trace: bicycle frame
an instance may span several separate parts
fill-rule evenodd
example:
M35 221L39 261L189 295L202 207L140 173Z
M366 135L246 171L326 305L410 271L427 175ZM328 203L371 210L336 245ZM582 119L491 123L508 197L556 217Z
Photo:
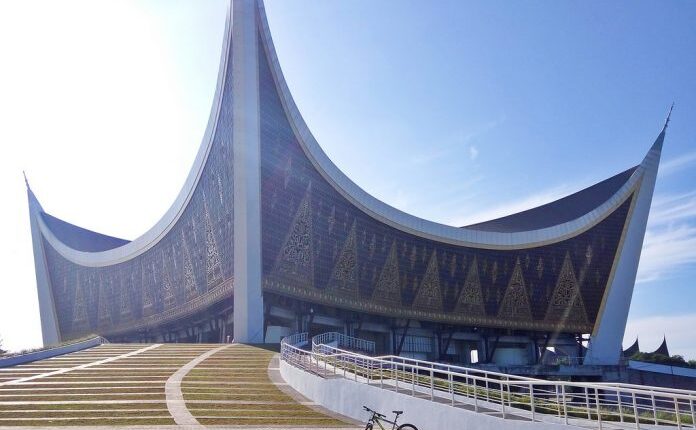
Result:
M394 430L396 427L396 420L394 421L389 420L385 418L380 417L375 411L370 411L372 412L372 416L369 421L370 422L379 426L381 430L388 430L382 424L382 422L384 422L392 424L391 430Z

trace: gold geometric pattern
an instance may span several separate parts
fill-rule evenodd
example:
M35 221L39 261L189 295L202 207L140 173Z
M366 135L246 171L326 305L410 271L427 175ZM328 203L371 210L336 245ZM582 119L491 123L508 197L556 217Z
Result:
M276 266L275 270L293 278L299 285L304 285L313 286L314 272L313 266L314 262L313 253L313 236L312 215L310 193L309 185L303 199L300 203L294 218L287 237L278 257L276 260Z
M357 266L357 248L356 221L354 221L336 263L330 283L329 290L341 296L354 299L357 298L358 285Z
M502 319L513 320L530 321L532 318L530 301L527 292L523 276L521 264L518 257L514 269L503 298L499 308L498 317Z
M163 294L164 308L167 309L172 307L176 304L175 301L175 297L173 287L168 272L164 272L163 287Z
M396 241L393 241L386 261L383 267L376 286L373 293L372 301L377 304L389 306L401 306L401 294L400 277Z
M85 325L88 321L87 310L82 286L78 278L78 282L76 287L74 304L73 309L73 326Z
M143 315L149 315L153 313L153 306L154 302L153 295L148 283L146 265L141 263L142 293L142 299Z
M120 315L123 317L129 316L131 312L131 307L132 305L131 300L130 289L128 284L123 275L122 274L122 279L120 293Z
M182 242L184 250L183 255L184 265L183 263L184 275L184 290L185 296L187 301L198 295L198 290L188 248L182 231Z
M330 215L327 220L328 224L329 233L331 233L336 222L335 207L336 206L332 206L331 212Z
M421 310L434 311L438 312L442 310L443 304L438 265L437 252L433 250L428 266L413 303L413 308Z
M204 204L204 208L206 249L206 261L207 287L208 291L213 290L221 284L223 280L220 258L210 217L207 208L207 204Z
M570 323L586 325L588 320L583 300L581 295L569 253L567 252L554 290L546 312L546 321L556 321L560 323Z
M99 293L98 306L98 320L100 326L110 326L112 323L111 313L109 304L112 294L111 288L108 288L102 279L99 280L101 285Z
M456 314L464 314L472 316L485 316L485 311L482 290L478 270L477 258L475 256L471 264L463 287L458 300L455 310Z

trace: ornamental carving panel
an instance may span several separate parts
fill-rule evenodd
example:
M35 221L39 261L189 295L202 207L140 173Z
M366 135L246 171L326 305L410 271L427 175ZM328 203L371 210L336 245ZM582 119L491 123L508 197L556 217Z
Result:
M357 287L358 278L357 271L357 253L356 222L354 221L347 238L340 253L332 275L332 281L329 288L334 293L346 297L357 299L358 288Z
M569 321L580 324L587 324L587 317L584 305L569 253L567 253L559 275L557 283L550 301L546 316L546 321ZM586 258L587 263L591 262L591 258Z
M401 291L399 265L397 255L396 244L394 241L390 248L389 255L385 264L380 274L372 299L374 303L387 306L401 305Z
M455 311L457 313L475 316L485 316L485 309L480 279L478 272L478 266L476 258L475 256L469 267L469 271L459 297Z
M412 306L415 309L439 312L442 312L442 293L440 283L438 264L437 253L433 252L430 259L429 264L419 288Z
M78 327L88 325L88 318L87 311L84 294L82 286L78 283L75 293L74 305L72 315L72 322L73 326Z
M99 326L104 327L108 327L112 325L113 321L111 315L111 310L112 290L111 285L107 285L102 279L100 283L101 287L99 292L98 307L98 316Z
M310 191L308 187L304 197L298 207L290 230L280 254L277 265L277 271L287 275L301 282L306 282L312 286L313 270L313 241Z
M205 234L206 262L207 284L207 289L210 290L216 288L223 280L220 258L213 229L213 228L207 208L207 204L204 203L205 227Z
M531 309L530 302L525 284L519 259L518 258L504 296L500 305L498 317L504 319L527 321L531 320Z

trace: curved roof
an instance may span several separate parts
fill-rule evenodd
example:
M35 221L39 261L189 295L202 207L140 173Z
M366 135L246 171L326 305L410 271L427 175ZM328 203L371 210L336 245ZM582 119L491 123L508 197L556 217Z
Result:
M79 227L59 219L47 213L43 212L41 215L44 222L57 238L67 245L76 250L88 252L96 252L103 251L119 247L130 242L130 241L106 235Z
M554 202L510 216L461 228L422 219L399 210L375 198L352 181L329 159L310 132L293 99L283 76L273 44L263 5L259 0L258 24L260 36L260 49L265 50L285 112L304 151L319 173L339 192L358 208L379 221L405 232L440 242L463 246L496 249L509 249L532 246L559 241L578 234L597 224L628 198L639 186L646 169L657 169L664 133L664 129L641 164L584 190ZM177 221L185 209L202 173L212 144L212 137L218 124L224 119L219 116L226 79L232 79L232 66L228 67L228 53L232 46L231 11L229 7L217 86L209 121L200 149L184 186L176 200L160 221L143 235L130 242L86 230L48 215L38 217L42 233L53 247L66 258L78 264L89 266L103 266L125 261L146 251L162 239Z
M635 166L610 178L553 202L514 214L491 220L462 227L476 230L498 232L516 232L541 229L568 222L580 217L596 208L606 201L626 184L638 166Z
M666 340L666 337L663 337L663 340L659 347L654 351L650 354L658 354L670 357L670 355Z
M616 191L591 208L583 205L587 212L574 211L575 218L537 228L521 228L514 231L497 231L466 227L460 228L431 221L411 215L395 208L371 195L356 184L330 160L310 131L293 99L283 75L274 47L263 4L259 2L259 21L262 44L266 52L283 106L302 148L317 170L336 190L357 207L379 221L410 234L437 241L454 245L493 249L510 249L533 246L560 241L585 231L605 218L631 195L639 186L646 170L657 169L659 162L664 136L664 128L639 166L629 174L614 182L620 188L606 187ZM546 209L536 214L552 219L556 218Z

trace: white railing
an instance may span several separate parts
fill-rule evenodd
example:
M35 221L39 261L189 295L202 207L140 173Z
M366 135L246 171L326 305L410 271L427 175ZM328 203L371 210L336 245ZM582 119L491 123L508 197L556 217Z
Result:
M557 366L562 365L567 365L571 366L580 365L583 363L584 357L570 356L555 356L553 357L547 357L543 359L542 364L547 365Z
M301 347L307 345L308 341L308 333L304 332L305 333L298 333L288 336L284 337L280 343L285 343L297 347Z
M454 407L468 405L476 411L495 412L504 419L509 418L561 423L599 429L613 427L641 429L656 426L673 426L678 429L696 428L696 392L692 391L623 384L586 383L542 380L392 356L373 357L318 343L313 351L304 350L292 344L290 336L281 342L281 358L288 363L324 377L341 377L377 387L448 404Z
M326 353L330 353L330 349L324 350L324 346L331 346L338 350L346 350L349 352L363 352L370 355L375 355L375 342L366 340L336 332L329 332L312 337L312 350L315 352Z

